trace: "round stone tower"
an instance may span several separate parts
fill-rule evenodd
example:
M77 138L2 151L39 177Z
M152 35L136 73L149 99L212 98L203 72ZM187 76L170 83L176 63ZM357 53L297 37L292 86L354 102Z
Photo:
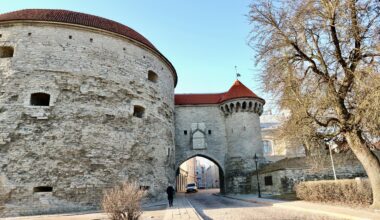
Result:
M103 190L128 180L137 181L141 188L146 190L151 198L163 197L167 185L174 182L174 90L177 80L176 71L170 62L143 36L125 25L106 19L86 14L62 10L21 10L0 15L0 203L9 203L4 215L26 215L34 213L72 211L98 207Z
M226 156L226 192L243 193L247 193L251 191L250 174L255 170L255 166L253 158L255 154L261 159L263 155L263 150L260 123L259 117L262 113L265 102L262 98L260 98L238 80L236 80L233 85L227 93L225 93L221 99L220 109L223 113L225 117L225 123L228 152Z

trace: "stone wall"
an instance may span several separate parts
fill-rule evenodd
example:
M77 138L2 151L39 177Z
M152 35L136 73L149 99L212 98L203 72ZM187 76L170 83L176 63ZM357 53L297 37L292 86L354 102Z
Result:
M329 155L316 160L304 157L298 158L288 158L266 166L262 167L259 171L260 189L263 194L272 194L276 195L294 192L294 185L299 182L303 181L324 180L334 179L334 176ZM356 158L352 155L343 153L344 154L334 154L334 161L337 179L349 179L357 177L365 177L366 174L364 169ZM257 180L256 173L251 176L252 182L252 187L256 193L257 191ZM319 164L312 164L314 163L321 163Z
M34 213L82 210L98 207L103 190L125 180L136 180L143 186L149 186L149 198L163 198L165 189L169 182L174 182L174 80L171 70L159 56L128 39L92 29L40 23L18 23L1 26L0 46L10 46L14 48L13 58L0 58L0 192L6 215L21 215ZM50 95L50 106L33 106L30 102L32 93L45 93ZM134 116L135 104L146 109L141 118ZM148 70L154 71L158 76L158 82L148 81ZM34 187L47 186L52 187L51 192L34 192Z

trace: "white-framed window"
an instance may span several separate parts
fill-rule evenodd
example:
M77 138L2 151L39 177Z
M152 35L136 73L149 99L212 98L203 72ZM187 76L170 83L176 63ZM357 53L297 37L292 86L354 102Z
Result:
M274 154L273 150L273 146L272 141L268 140L263 140L263 152L264 156L272 156Z

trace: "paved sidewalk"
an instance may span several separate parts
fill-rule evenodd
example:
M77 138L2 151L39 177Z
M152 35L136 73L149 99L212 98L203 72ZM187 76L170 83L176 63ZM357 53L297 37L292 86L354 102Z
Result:
M224 195L225 197L249 202L258 203L269 205L276 207L301 211L317 214L326 215L333 217L346 219L359 220L380 220L380 211L376 211L369 209L363 208L357 209L353 208L331 205L322 204L303 201L287 201L277 200L271 199L259 198L254 194L247 194L243 195L227 194L229 195Z
M187 199L185 195L180 193L175 196L174 202L174 207L168 207L166 201L162 201L150 204L149 206L145 206L143 213L141 217L142 220L187 220L203 220L198 214ZM83 212L81 213L72 213L49 215L44 215L30 216L18 217L0 218L2 220L66 220L108 220L108 216L104 213L98 212Z
M189 220L203 220L203 218L199 215L191 204L186 197L187 196L181 193L177 193L175 198L173 207L168 207L166 211L164 220L180 220L184 219Z

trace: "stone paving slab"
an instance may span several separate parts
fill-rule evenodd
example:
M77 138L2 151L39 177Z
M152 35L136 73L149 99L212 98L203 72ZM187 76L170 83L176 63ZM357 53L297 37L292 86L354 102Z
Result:
M315 214L327 215L332 217L348 219L357 220L380 220L380 213L374 210L368 209L358 209L352 208L333 205L329 205L317 203L308 202L304 201L288 201L276 200L272 199L258 198L257 195L252 194L240 195L234 195L228 194L230 195L224 195L225 197L249 202L258 203L289 209L307 212Z
M185 196L179 193L174 200L174 207L168 207L166 201L162 201L155 204L151 204L150 206L144 206L145 209L140 219L143 220L183 220L181 219L190 220L203 220L201 216L197 213ZM18 217L0 218L2 220L108 220L107 214L99 212L83 212L81 213L70 213L51 215L40 215L32 216Z
M180 220L184 219L195 220L203 220L203 218L199 215L191 204L183 194L177 194L176 198L174 199L174 203L173 207L168 207L167 211L166 211L164 220Z

